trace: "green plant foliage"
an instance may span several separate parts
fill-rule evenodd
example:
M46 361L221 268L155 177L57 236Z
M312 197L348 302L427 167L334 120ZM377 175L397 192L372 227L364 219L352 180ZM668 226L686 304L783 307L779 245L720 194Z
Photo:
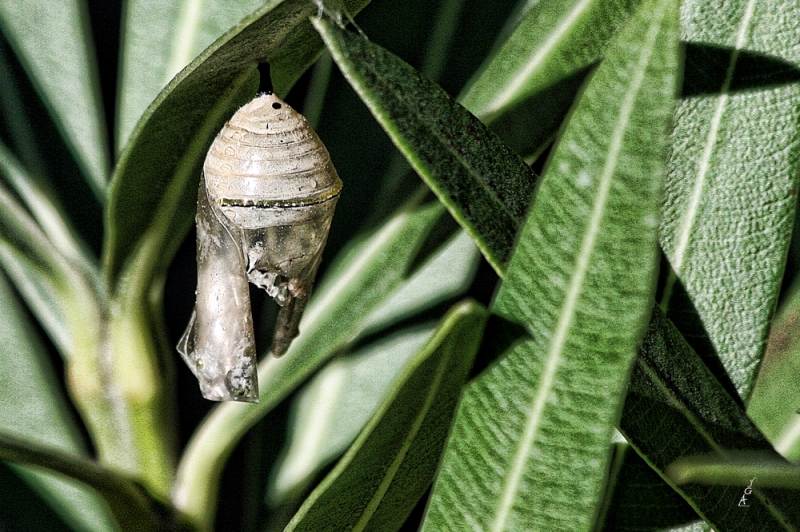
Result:
M455 306L443 320L435 335L414 358L376 413L336 467L309 497L287 527L286 531L303 530L381 530L389 532L399 528L431 482L456 404L479 344L488 312L480 305L468 301Z
M599 490L607 465L610 428L618 416L621 396L649 311L655 273L658 202L667 129L677 77L677 2L647 2L614 41L604 62L593 77L556 148L492 309L508 320L521 320L532 338L521 342L468 386L433 494L424 529L465 528L471 521L489 530L524 529L567 529L562 516L569 515L570 529L589 529L599 503Z
M290 501L305 489L319 471L345 451L376 411L411 358L418 353L435 331L435 324L425 324L392 334L343 357L338 357L325 366L301 392L294 404L293 420L285 457L278 463L275 481L268 493L271 503L276 505Z
M613 480L613 494L606 498L607 507L601 512L602 526L601 530L611 532L632 532L644 529L662 529L697 521L698 515L689 504L667 484L660 477L627 443L617 443L614 447L614 456L610 475Z
M279 504L291 498L305 486L310 476L339 455L349 446L385 398L397 376L434 333L436 323L413 325L369 341L387 328L395 326L418 313L466 291L465 281L471 279L478 253L469 236L461 232L386 298L382 305L371 312L360 335L367 343L357 342L355 351L336 358L323 368L301 392L295 402L296 408L284 459L280 460L268 495L272 504Z
M800 267L800 230L794 229L800 138L800 8L795 0L469 0L241 0L127 0L123 2L0 0L0 460L0 530L278 531L289 530L658 530L799 530L797 458L800 454L797 382L797 290L786 290ZM194 283L187 233L192 223L203 155L222 123L259 88L271 88L305 114L324 140L345 186L300 335L283 358L266 357L259 363L260 404L202 403L174 352ZM254 308L257 344L267 343L275 308L271 300L263 313ZM119 35L102 17L120 15Z
M64 397L57 393L58 387L44 346L37 336L24 311L4 277L0 274L0 360L3 370L0 374L0 387L3 399L0 403L0 433L13 435L40 446L44 445L77 456L85 456L86 447L79 434L76 422L72 417ZM61 476L27 467L15 467L16 471L46 496L50 504L63 519L77 530L110 531L115 529L114 521L109 515L103 502L96 494L81 484Z
M794 461L800 460L800 390L797 386L797 375L800 375L800 347L796 333L800 316L800 293L796 281L792 288L790 297L773 323L769 341L755 386L747 408L748 415L758 426L781 454Z
M657 470L665 472L668 466L681 456L713 454L723 458L732 451L743 450L764 451L779 460L768 442L748 418L737 401L726 392L673 326L659 310L655 310L637 362L634 367L632 379L621 422L620 429L629 441ZM800 523L796 501L797 491L761 488L755 481L750 508L737 506L748 484L736 486L688 484L676 487L706 521L719 531L738 527L749 529L792 530ZM651 422L655 414L659 423Z
M676 111L660 241L671 267L660 305L705 360L717 358L741 397L746 400L750 394L777 300L793 224L800 167L800 140L797 135L800 98L800 55L796 36L800 30L800 5L790 0L775 0L764 4L742 0L727 3L725 9L709 9L705 1L683 1L682 38L687 41L684 93Z
M448 208L453 216L471 233L489 262L500 272L508 257L504 254L497 255L495 250L510 250L533 191L536 178L528 166L473 116L467 113L442 90L396 56L356 35L342 30L326 19L315 19L314 23L342 72L412 166Z
M463 94L462 103L488 124L524 100L587 67L603 57L610 39L642 2L638 0L572 0L561 2L538 2L529 8L511 35Z
M304 50L315 43L299 45L295 31L305 35L307 41L316 39L314 32L302 30L317 7L304 0L271 1L232 29L205 51L168 84L143 114L121 154L111 185L104 259L109 279L114 282L127 261L133 259L135 273L143 277L139 282L144 290L158 270L153 265L164 265L173 254L163 250L173 250L181 241L193 218L197 184L205 152L226 118L255 94L258 82L255 69L258 63L286 57L285 46L294 46L293 55L299 47ZM282 76L296 79L309 65L291 62L291 71ZM345 6L354 14L367 2L359 0ZM277 89L288 90L288 84ZM316 54L322 49L317 43ZM276 67L276 76L282 70Z
M233 2L213 0L204 3L142 0L128 0L124 7L120 63L121 67L116 138L118 152L124 147L137 122L149 105L172 78L213 42L246 16L256 11L265 2L257 0Z

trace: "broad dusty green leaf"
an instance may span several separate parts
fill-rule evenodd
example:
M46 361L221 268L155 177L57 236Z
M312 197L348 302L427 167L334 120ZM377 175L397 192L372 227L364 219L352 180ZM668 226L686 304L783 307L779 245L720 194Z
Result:
M110 166L104 119L93 43L89 30L88 13L84 0L67 0L56 2L44 0L1 0L0 5L0 27L12 45L53 116L64 137L75 153L76 158L97 196L104 199Z
M409 327L361 347L354 352L333 360L317 374L296 399L288 446L276 469L275 477L269 488L272 504L278 503L304 487L313 475L350 445L389 391L392 384L408 361L432 335L435 325L427 323ZM436 254L427 264L420 268L371 312L364 324L360 336L368 338L384 329L447 300L462 295L471 283L479 254L468 235L461 231Z
M664 477L668 466L682 456L715 453L725 457L727 452L740 450L763 451L780 459L763 436L748 418L737 401L729 395L661 311L656 308L634 369L619 428L632 446ZM697 484L673 485L706 521L717 530L796 530L800 524L800 508L797 504L797 491L761 488L756 480L749 507L738 507L739 502L747 485L735 486L716 486Z
M496 54L481 70L478 76L460 99L464 106L487 123L530 96L584 69L603 56L610 39L642 2L638 0L542 0L528 9L516 28Z
M797 380L800 373L800 338L797 333L800 320L800 284L796 282L787 303L777 316L772 325L768 344L750 400L747 405L747 413L774 446L775 450L790 460L797 461L800 457L800 389L797 385Z
M800 83L800 48L796 45L800 24L800 4L792 0L734 0L722 6L704 0L688 0L682 3L682 39L688 41L684 93L676 111L660 241L672 269L660 304L702 358L718 357L743 400L748 398L763 351L779 291L793 223L800 168ZM676 297L679 288L689 299Z
M218 130L240 105L252 98L258 86L256 67L259 62L277 63L299 75L308 65L281 63L294 54L283 49L287 46L300 46L296 41L299 32L314 40L313 32L301 30L309 25L308 17L316 12L316 5L305 0L273 0L247 18L214 43L168 84L148 108L137 125L120 157L111 186L104 260L110 282L116 281L122 269L128 267L140 290L149 289L149 280L157 269L169 260L188 229L195 213L196 189L205 153ZM356 13L366 2L362 0L346 2L349 13Z
M67 404L67 399L61 394L44 345L37 336L24 310L4 277L0 273L0 363L3 368L0 378L3 399L0 403L0 431L76 455L84 455L86 449ZM59 476L26 467L14 467L17 472L49 501L50 505L77 530L109 531L116 529L101 499L83 485Z
M361 37L341 29L326 19L313 19L314 24L344 75L412 166L472 237L493 267L499 272L508 258L508 254L497 254L497 250L510 250L532 194L536 177L529 167L473 116L456 103L443 90L393 54Z
M200 2L193 0L127 0L124 5L123 25L121 41L119 95L116 132L117 151L121 150L137 122L147 107L174 76L209 45L243 18L264 4L263 0L249 0L234 2L215 0Z
M361 331L371 311L380 305L411 273L409 267L434 223L442 216L444 210L438 202L420 206L417 201L408 204L368 238L348 250L342 259L332 265L317 289L300 324L300 333L284 357L264 359L259 366L260 404L250 405L230 402L217 405L192 438L179 465L173 496L173 504L206 527L213 517L219 478L226 458L247 430L332 356L346 350Z
M481 339L487 316L486 310L476 303L467 301L458 305L445 317L436 334L413 360L382 405L338 464L308 498L287 527L287 531L341 530L346 531L378 530L390 532L399 528L432 481L459 397Z
M667 133L676 86L678 66L677 1L647 1L617 37L584 94L553 155L494 304L493 312L525 326L531 337L520 342L467 387L434 489L422 530L591 530L608 464L611 431L618 418L628 375L651 308L657 259L656 248L659 203Z
M335 359L323 368L299 394L292 407L288 444L276 466L275 478L268 489L268 498L273 505L278 505L300 493L320 470L347 449L375 412L408 362L433 335L436 323L428 323L388 335L354 352Z

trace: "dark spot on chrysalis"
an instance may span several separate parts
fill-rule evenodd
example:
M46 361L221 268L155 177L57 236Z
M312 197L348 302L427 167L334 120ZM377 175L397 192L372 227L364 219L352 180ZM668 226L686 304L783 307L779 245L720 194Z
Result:
M279 109L281 108L281 104L276 102L275 101L272 105L273 109Z

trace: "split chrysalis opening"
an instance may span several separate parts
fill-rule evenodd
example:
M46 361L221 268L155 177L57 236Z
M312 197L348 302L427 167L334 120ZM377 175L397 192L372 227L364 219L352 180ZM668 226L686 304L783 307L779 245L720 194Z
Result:
M304 117L270 93L259 96L239 110L221 130L208 152L198 193L197 234L198 282L195 310L177 349L198 379L203 396L210 400L258 401L257 361L248 282L261 288L281 306L270 351L275 356L284 355L299 331L299 323L309 299L337 200L342 186L325 147Z

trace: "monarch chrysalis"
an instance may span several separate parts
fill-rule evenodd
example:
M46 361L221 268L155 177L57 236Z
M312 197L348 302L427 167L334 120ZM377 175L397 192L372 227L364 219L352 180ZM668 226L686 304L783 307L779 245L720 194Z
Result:
M271 349L273 356L283 355L298 332L298 325L309 298L342 184L331 162L326 148L303 116L272 93L259 96L238 110L212 143L205 161L198 195L197 228L198 280L194 313L177 349L199 381L202 394L206 399L258 402L257 361L249 296L248 281L262 288L281 306Z

